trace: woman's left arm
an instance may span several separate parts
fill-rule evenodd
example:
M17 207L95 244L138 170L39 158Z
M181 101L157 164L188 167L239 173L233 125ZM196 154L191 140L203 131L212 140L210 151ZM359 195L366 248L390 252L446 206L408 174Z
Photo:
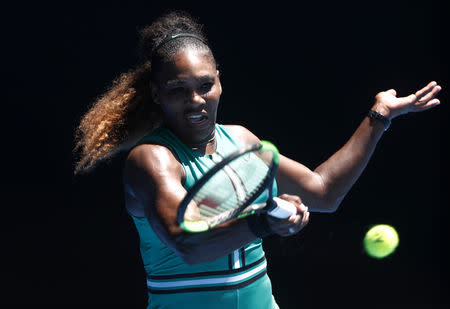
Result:
M303 203L307 205L312 212L334 212L347 193L365 168L380 138L385 130L385 124L377 119L366 117L344 146L313 171L299 163L281 155L277 179L280 194L285 193L299 195L302 199ZM406 97L396 97L396 91L392 89L376 94L375 103L372 109L390 120L402 114L424 111L441 104L435 97L442 88L435 82L430 82L429 84L417 92Z

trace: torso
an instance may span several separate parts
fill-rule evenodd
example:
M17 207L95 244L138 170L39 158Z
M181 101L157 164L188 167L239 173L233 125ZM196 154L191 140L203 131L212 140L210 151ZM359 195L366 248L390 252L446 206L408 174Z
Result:
M137 217L145 217L144 205L135 196L133 192L133 188L127 180L127 171L124 174L124 191L126 207L129 213ZM184 171L180 163L175 154L174 154L167 148L160 145L148 144L136 146L133 150L137 150L140 146L144 152L149 152L158 148L159 151L165 151L166 153L165 157L169 160L168 165L173 166L177 166L180 173L180 183L184 183ZM258 142L258 138L246 129L240 126L236 125L225 125L226 128L241 142L246 144ZM205 151L207 151L208 147L205 147Z

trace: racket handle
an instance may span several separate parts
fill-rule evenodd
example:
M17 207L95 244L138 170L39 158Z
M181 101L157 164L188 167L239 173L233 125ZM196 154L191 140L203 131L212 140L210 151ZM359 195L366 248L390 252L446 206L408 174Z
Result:
M268 214L272 216L280 219L284 219L289 218L292 214L296 214L297 212L297 208L291 203L285 200L275 197L273 198L275 205L276 203L275 208L269 211L268 210Z

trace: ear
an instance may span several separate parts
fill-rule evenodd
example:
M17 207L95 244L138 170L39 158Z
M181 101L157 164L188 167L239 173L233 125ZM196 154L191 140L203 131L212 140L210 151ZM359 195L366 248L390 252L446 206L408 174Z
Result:
M217 76L216 74L218 81L218 85L220 94L219 95L223 94L222 93L222 88L220 80L220 74L219 70L216 70L216 72Z
M159 88L157 84L153 81L151 80L149 85L150 87L151 92L152 100L155 104L159 104Z

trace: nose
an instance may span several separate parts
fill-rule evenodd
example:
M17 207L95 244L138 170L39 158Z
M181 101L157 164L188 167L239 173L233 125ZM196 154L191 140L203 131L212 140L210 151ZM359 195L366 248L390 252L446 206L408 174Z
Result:
M188 99L188 103L203 104L207 103L206 102L204 98L198 93L196 91L192 91L188 96L187 101Z

